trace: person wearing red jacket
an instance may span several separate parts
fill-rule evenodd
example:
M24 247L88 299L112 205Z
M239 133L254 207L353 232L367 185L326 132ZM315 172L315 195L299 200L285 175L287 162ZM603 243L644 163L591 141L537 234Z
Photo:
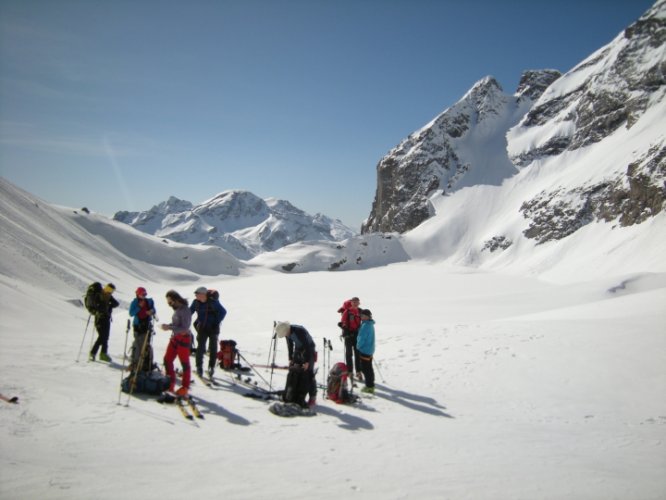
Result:
M356 371L357 377L360 381L362 376L360 359L356 347L358 331L361 324L361 319L359 310L360 300L357 296L344 302L342 307L338 311L341 315L341 320L338 324L342 330L342 336L344 340L345 348L345 360L350 377L353 378L354 371Z

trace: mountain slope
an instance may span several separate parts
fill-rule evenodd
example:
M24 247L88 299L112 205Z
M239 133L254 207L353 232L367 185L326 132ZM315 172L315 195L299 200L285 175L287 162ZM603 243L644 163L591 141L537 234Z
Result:
M428 199L433 193L448 194L466 187L482 184L497 185L517 172L507 153L506 132L522 118L533 102L551 82L559 77L559 72L552 70L526 72L523 76L517 93L512 96L504 93L498 82L490 76L480 81L459 101L421 129L411 135L381 159L377 166L377 189L370 216L363 225L362 232L383 231L406 232L433 215L432 207Z
M491 151L514 166L513 173L499 182L483 182L455 191L455 183L441 187L440 178L418 168L422 162L405 162L392 180L398 201L390 198L380 213L374 209L364 229L407 229L418 222L418 226L402 236L403 247L411 257L445 260L490 269L523 269L523 263L528 261L533 272L557 278L559 273L597 276L624 264L644 272L663 270L666 247L665 201L666 197L666 99L666 2L662 0L610 43L532 96L539 96L506 134L505 150L502 154L492 140L475 142L479 151ZM416 143L417 132L380 163L375 209L382 196L383 168L391 162L427 154L426 142ZM470 92L470 96L485 86L485 100L491 110L504 109L499 103L508 101L487 78ZM452 111L470 100L468 95L438 119L453 124ZM445 148L453 142L448 138L443 142L433 141L428 148ZM397 158L405 145L414 145L415 150ZM432 136L433 123L422 129ZM473 129L460 129L471 135Z
M665 133L666 99L666 2L660 2L606 46L593 54L551 85L518 126L508 133L509 154L517 167L559 170L559 180L524 202L520 210L529 224L524 235L541 243L561 239L596 220L627 226L641 223L661 212L666 202L666 137Z
M238 274L242 266L235 258L218 248L201 248L165 242L98 215L62 208L54 207L0 178L0 245L3 250L3 257L0 261L0 275L2 279L19 280L34 283L46 289L68 289L79 293L92 281L101 280L114 281L130 275L147 279L186 277L193 279L198 275Z

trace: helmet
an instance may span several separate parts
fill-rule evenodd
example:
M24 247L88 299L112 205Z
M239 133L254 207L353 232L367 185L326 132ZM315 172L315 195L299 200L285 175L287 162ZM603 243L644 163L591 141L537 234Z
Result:
M145 288L143 287L138 287L136 290L136 296L139 297L145 297L147 294L147 292Z
M276 324L275 331L277 335L277 336L281 338L286 336L290 333L290 329L291 327L290 323L285 321L286 322L279 322Z

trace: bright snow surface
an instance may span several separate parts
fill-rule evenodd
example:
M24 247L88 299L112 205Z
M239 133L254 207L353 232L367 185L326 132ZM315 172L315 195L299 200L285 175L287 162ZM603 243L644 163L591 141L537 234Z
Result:
M361 271L284 274L257 266L235 268L232 259L222 259L229 268L227 275L200 276L196 263L214 258L213 249L164 244L121 225L108 235L109 222L85 216L51 207L3 184L0 236L4 262L0 276L2 303L1 394L20 397L19 405L0 405L0 497L10 499L224 498L231 499L343 498L376 499L420 498L483 499L657 499L666 496L666 274L636 269L638 247L608 253L598 273L587 268L577 280L572 260L557 278L536 274L528 258L522 269L515 262L509 272L465 268L426 258ZM219 388L212 390L198 383L192 389L206 420L186 421L175 407L158 405L154 397L119 394L128 306L136 286L145 286L156 302L160 323L171 317L163 295L172 287L189 299L200 284L218 289L229 312L220 339L235 339L248 362L267 363L274 319L303 324L313 335L323 359L322 338L332 339L331 363L344 359L335 312L345 299L357 294L376 318L377 393L357 406L336 405L319 394L316 417L281 418L268 413L268 402L242 397L246 390L232 384L231 377L218 369ZM110 343L111 365L85 360L91 339L87 313L75 303L90 280L114 281L121 307L115 311ZM153 341L157 360L164 354L169 335L159 330ZM576 249L561 247L578 258L589 244L582 237ZM277 364L286 363L286 345L278 344ZM276 370L272 385L282 389L285 374ZM551 255L551 261L563 264L563 255ZM258 374L269 380L270 372L261 367ZM663 228L663 219L655 219L655 229Z

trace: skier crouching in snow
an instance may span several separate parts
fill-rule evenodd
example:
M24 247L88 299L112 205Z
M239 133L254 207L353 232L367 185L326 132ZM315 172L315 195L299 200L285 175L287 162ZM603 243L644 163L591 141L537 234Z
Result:
M187 301L183 298L174 290L171 290L166 293L167 304L175 310L170 324L162 324L161 329L165 331L171 330L173 332L164 357L164 364L168 375L171 381L169 392L174 392L176 379L173 362L177 356L180 360L183 372L182 377L182 385L175 394L182 397L187 397L190 384L191 372L189 360L190 352L191 333L189 329L191 324L191 315Z
M375 349L375 337L374 322L371 311L367 309L361 309L360 313L362 321L358 334L357 345L358 355L360 359L362 372L364 376L365 386L360 392L374 394L374 380L375 378L373 366L373 357Z
M285 389L284 401L297 403L302 407L313 407L316 402L316 394L317 388L314 376L314 366L316 358L315 344L310 334L302 325L292 325L288 322L278 322L275 329L277 337L286 339L288 348L289 362L289 372ZM305 394L309 394L309 399L306 405Z

